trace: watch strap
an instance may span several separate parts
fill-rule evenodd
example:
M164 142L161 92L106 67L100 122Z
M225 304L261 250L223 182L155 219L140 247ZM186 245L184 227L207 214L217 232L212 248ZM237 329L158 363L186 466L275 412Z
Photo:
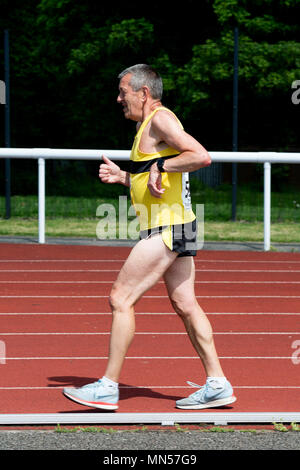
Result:
M163 167L165 160L164 158L158 158L157 163L158 170L161 172L164 172L165 171Z

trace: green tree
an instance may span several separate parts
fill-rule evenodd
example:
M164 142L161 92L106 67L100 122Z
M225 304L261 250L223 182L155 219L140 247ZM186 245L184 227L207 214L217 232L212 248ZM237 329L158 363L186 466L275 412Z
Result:
M297 140L297 130L294 117L297 110L291 104L291 86L293 81L299 78L300 58L300 43L295 39L299 36L300 28L298 20L299 4L297 0L276 1L246 0L215 0L212 5L220 26L218 35L214 38L209 38L203 43L194 45L192 58L183 66L174 71L172 89L178 90L180 97L177 102L178 111L184 114L187 119L195 120L200 112L213 117L209 122L215 129L214 139L225 130L220 142L222 147L230 144L231 130L230 112L232 95L234 37L233 32L236 25L239 29L239 74L240 106L240 130L242 147L259 145L260 148L282 148L295 145ZM213 136L206 127L206 134Z
M186 0L179 8L170 0L148 4L133 0L128 3L62 0L1 0L0 30L9 29L11 45L11 107L12 147L129 148L134 134L133 124L124 120L120 107L116 103L118 81L117 76L122 69L134 63L147 62L158 68L164 79L164 103L177 112L186 129L195 135L210 150L231 150L232 122L233 33L235 25L239 27L239 149L269 150L290 150L299 149L298 133L299 107L291 103L292 82L299 79L300 52L299 33L299 0ZM24 186L32 187L32 171L25 171L32 164L26 163L26 168L18 173L24 175ZM48 172L54 171L57 180L57 168L72 164L58 161ZM80 174L83 169L82 163L71 166ZM0 57L4 56L0 40Z

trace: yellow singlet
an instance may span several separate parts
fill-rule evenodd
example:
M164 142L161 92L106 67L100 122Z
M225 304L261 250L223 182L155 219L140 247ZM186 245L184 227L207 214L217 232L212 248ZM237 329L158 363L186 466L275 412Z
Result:
M130 173L130 191L132 203L139 219L141 231L163 226L171 226L177 224L183 224L191 222L196 218L192 210L189 186L189 173L172 173L162 172L162 186L165 190L161 198L157 198L152 196L147 186L150 168L154 161L160 158L174 157L180 153L173 148L169 147L156 153L145 153L140 151L139 146L141 137L144 129L156 112L163 109L171 113L177 118L171 111L164 107L158 107L143 121L135 137L130 158L131 162ZM171 243L168 240L170 236L167 231L163 237L166 244L170 247Z

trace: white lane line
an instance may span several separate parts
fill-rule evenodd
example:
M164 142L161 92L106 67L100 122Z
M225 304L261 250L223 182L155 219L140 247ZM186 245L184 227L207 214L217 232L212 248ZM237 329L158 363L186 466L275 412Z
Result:
M109 263L120 262L124 262L127 260L125 259L90 259L92 260L86 259L2 259L1 258L0 263L38 263L61 262L65 263L72 262L87 263L91 262L92 263L105 262Z
M111 316L111 312L0 312L0 316L24 316L31 315L35 316L46 315L57 315L61 316L66 315L79 316L94 315L100 316L103 315L107 315ZM281 315L285 316L290 315L300 315L300 312L204 312L208 315L257 315L261 316L266 315ZM140 316L144 315L167 316L177 316L176 312L137 312L134 314Z
M299 273L300 271L300 270L290 270L262 269L197 269L194 271L199 272L226 272L224 273L231 272L238 272L253 273L251 272L258 273L260 272L265 273Z
M63 298L67 299L71 298L74 299L94 299L107 298L109 295L1 295L0 298L6 299L13 298L21 299L30 298L63 299ZM227 299L238 298L236 299L247 298L255 298L272 299L276 298L289 299L300 299L300 296L280 295L276 295L272 296L268 295L238 295L234 296L228 295L209 295L211 296L203 295L197 295L196 298L207 299L216 299L218 298ZM169 298L167 295L144 295L142 299L160 299Z
M110 332L9 332L1 333L0 331L0 337L5 336L40 336L63 335L70 335L68 336L77 335L81 336L88 335L110 335ZM296 332L291 332L214 332L214 335L300 335L300 332ZM182 335L187 336L187 332L135 332L135 335Z
M13 360L24 360L22 361L31 360L107 360L109 356L80 356L76 357L72 356L55 356L36 357L6 357L5 359L6 361ZM164 360L190 360L194 359L199 360L199 356L128 356L125 360L157 360L155 359ZM291 360L294 358L291 356L219 356L220 359L241 359L241 360L245 359L249 360L250 359L269 359L274 360L285 359Z
M66 386L57 386L52 384L49 386L14 386L0 387L0 390L53 390L62 389ZM122 389L143 389L147 388L156 389L191 389L193 388L187 385L185 386L167 385L154 385L132 386L120 385L119 388ZM299 389L300 386L268 386L244 385L246 386L233 385L233 389Z
M4 273L11 272L13 273L38 272L38 273L43 272L57 273L62 272L72 273L81 272L79 273L86 272L98 272L96 273L105 272L119 272L121 269L87 269L81 268L83 269L0 269L0 273ZM203 273L208 272L223 272L225 273L232 272L259 273L257 272L266 273L299 273L300 270L290 270L254 269L208 269L197 269L194 271Z
M53 273L62 272L66 272L70 273L75 272L81 272L79 273L86 272L118 272L121 270L119 269L39 269L41 270L35 269L0 269L0 273L5 272L21 273L28 272L39 272L37 273L44 272L49 272Z
M4 259L0 259L0 263L38 263L61 262L65 263L69 262L80 263L87 263L92 262L90 263L106 262L110 263L121 262L125 262L127 258L121 259ZM221 263L225 262L226 263L300 263L300 260L267 260L266 261L262 260L233 260L227 259L229 260L223 259L199 259L197 258L193 260L196 262L201 262L206 263L204 262L212 263L216 262Z
M75 281L69 280L70 281L62 280L45 280L43 281L39 280L0 280L0 283L5 284L112 284L116 281L112 280L92 280L88 281L82 280L73 280ZM210 281L201 280L196 280L194 284L256 284L300 284L300 281L248 281L232 280L228 281L224 280ZM158 281L157 285L158 284L164 284L164 281Z

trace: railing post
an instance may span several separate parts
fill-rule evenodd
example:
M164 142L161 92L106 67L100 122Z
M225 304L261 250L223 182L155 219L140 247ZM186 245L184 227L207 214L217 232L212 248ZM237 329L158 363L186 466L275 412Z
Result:
M45 243L45 158L38 158L38 240L41 244Z
M271 162L265 162L264 165L264 251L270 251L271 227Z

